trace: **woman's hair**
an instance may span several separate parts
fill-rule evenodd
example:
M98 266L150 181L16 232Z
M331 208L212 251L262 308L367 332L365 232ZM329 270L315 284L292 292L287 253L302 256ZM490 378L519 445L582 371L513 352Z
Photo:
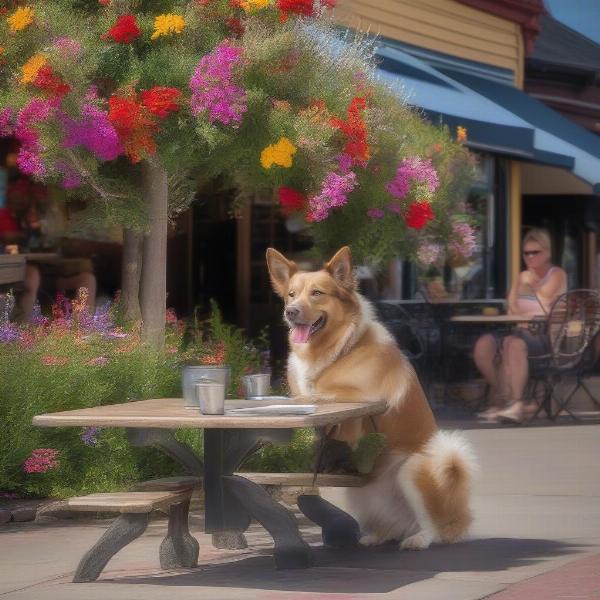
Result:
M523 246L528 242L535 242L537 243L551 254L552 250L550 236L547 230L539 228L533 228L528 230L523 239Z

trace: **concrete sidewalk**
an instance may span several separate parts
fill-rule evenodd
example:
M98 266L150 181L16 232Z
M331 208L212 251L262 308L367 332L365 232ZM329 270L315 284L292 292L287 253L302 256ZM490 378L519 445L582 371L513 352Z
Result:
M158 547L166 529L166 520L154 520L146 533L115 556L97 583L73 584L69 581L80 557L99 537L109 522L62 521L45 525L23 523L0 526L0 598L10 600L125 599L129 600L240 599L396 599L471 600L499 594L497 600L546 599L573 597L580 599L600 598L600 461L600 424L546 427L469 429L466 433L478 452L482 471L476 485L474 504L476 519L470 540L451 546L435 546L423 552L400 552L391 546L339 553L322 547L318 529L300 517L302 532L315 549L317 567L301 571L276 571L272 560L270 539L261 527L253 524L248 533L250 548L244 551L225 551L212 548L209 537L201 533L201 513L191 517L191 530L201 543L199 569L177 572L161 572L158 561ZM329 498L340 500L340 490L324 490Z

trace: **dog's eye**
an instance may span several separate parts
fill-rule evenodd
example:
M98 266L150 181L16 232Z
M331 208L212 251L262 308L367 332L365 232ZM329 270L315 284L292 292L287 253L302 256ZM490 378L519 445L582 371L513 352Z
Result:
M319 296L323 294L324 293L318 290L313 290L311 293L312 296Z
M293 297L295 296L295 292L293 291L289 291L288 295L289 297Z

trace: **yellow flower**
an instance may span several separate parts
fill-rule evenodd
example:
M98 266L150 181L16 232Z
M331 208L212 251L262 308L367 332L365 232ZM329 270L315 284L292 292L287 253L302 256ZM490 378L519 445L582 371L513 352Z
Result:
M285 168L289 168L292 166L293 156L296 153L297 149L291 141L285 137L281 137L277 143L266 147L261 153L260 161L263 168L267 169L271 168L274 164Z
M267 7L271 4L271 0L241 0L240 5L246 12L250 12L263 9Z
M186 24L185 19L179 15L168 13L170 14L165 14L155 17L154 27L154 31L151 37L151 41L157 39L158 37L176 33L176 34L180 34L183 30Z
M467 140L467 128L462 126L457 126L457 135L456 137L458 142L466 142Z
M15 33L25 29L34 22L34 12L32 8L26 7L22 7L15 10L15 11L7 20L11 33Z
M43 53L38 53L31 57L22 67L22 75L20 81L22 84L26 84L30 83L34 81L37 75L39 70L46 64L47 60Z

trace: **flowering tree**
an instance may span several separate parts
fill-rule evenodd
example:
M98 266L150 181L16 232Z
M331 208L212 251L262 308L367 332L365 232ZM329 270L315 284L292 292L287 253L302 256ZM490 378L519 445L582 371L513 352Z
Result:
M467 151L444 130L427 124L384 85L377 82L368 43L340 39L325 19L335 0L54 0L9 1L0 24L0 135L14 135L20 142L17 163L23 173L93 199L91 214L125 226L123 297L126 305L135 307L139 293L145 338L160 346L164 337L167 221L190 202L198 173L204 178L224 176L242 193L274 194L285 213L298 215L312 229L318 249L327 252L336 245L351 243L358 259L378 262L397 254L416 258L423 244L446 246L463 230L455 224L466 222L459 203L470 165Z

